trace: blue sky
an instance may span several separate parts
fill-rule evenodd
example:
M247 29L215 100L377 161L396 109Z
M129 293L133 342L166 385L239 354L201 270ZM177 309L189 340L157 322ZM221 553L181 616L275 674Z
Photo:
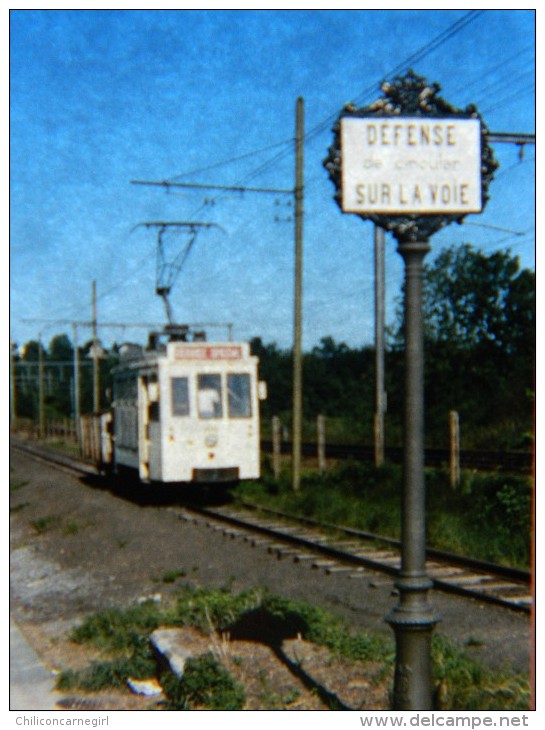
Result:
M92 280L97 282L99 322L165 322L164 304L155 293L157 231L135 226L144 221L201 221L218 225L199 234L173 288L170 302L180 322L233 322L235 339L257 336L286 348L292 344L294 232L289 196L172 190L132 185L131 180L158 180L291 189L294 184L294 139L296 97L305 99L304 348L311 348L327 335L356 347L373 341L373 232L371 224L339 212L322 162L332 141L331 126L346 101L368 104L379 96L379 83L419 50L422 57L404 67L441 84L443 96L456 107L476 103L491 132L535 133L535 31L533 10L473 12L461 28L430 48L430 44L470 13L466 10L62 11L16 11L10 13L10 338L21 345L41 332L46 344L55 333L72 331L64 324L24 323L24 319L90 320ZM445 246L470 242L488 252L509 247L525 268L535 266L535 149L528 145L521 161L514 145L493 146L501 166L491 187L491 199L484 214L469 216L463 226L451 226L434 236L429 261ZM393 240L386 239L387 321L392 322L402 283L402 262ZM144 340L144 329L103 329L99 333L106 347L116 340ZM185 249L188 238L181 236L164 239L172 254ZM80 329L81 342L90 337L90 330Z

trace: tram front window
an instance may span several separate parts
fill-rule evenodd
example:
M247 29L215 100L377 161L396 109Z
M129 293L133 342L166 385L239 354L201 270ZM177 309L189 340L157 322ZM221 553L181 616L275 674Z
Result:
M184 377L173 377L171 380L171 392L172 414L175 416L189 416L189 404L188 379Z
M222 412L221 376L217 374L202 374L198 376L198 406L200 418L206 419L221 418Z
M247 418L251 417L251 405L250 382L250 376L247 374L228 374L228 396L229 418Z

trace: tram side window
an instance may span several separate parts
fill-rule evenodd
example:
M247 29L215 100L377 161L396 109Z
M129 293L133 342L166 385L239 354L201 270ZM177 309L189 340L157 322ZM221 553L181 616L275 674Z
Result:
M185 377L173 377L171 380L171 392L172 414L175 416L188 416L190 412L189 400L188 379Z
M160 422L160 406L159 402L152 402L149 406L149 417L150 421L155 422Z
M198 401L199 417L205 419L222 418L222 405L221 376L218 374L200 374L198 377Z
M121 379L116 379L114 382L114 400L122 400L124 397L124 386L126 381Z
M249 374L228 374L228 405L230 418L247 418L251 417L251 401L250 378Z
M136 377L122 377L115 380L114 385L114 396L115 400L137 400L137 382Z

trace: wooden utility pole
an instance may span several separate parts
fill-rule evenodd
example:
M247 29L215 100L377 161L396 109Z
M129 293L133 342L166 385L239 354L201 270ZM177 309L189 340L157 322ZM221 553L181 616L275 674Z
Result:
M299 491L300 485L302 426L302 273L303 251L303 145L304 123L304 98L298 97L296 105L296 138L295 191L295 271L294 294L294 334L293 357L293 407L292 430L292 486L294 491Z
M44 355L41 336L40 333L38 340L39 351L38 372L38 401L39 405L38 409L39 427L39 435L41 439L45 438L46 425L45 412L45 400L44 377L45 372L44 361Z
M92 347L93 355L93 410L96 414L100 409L100 373L99 350L99 346L97 332L97 317L96 294L96 281L92 281L92 321L93 343Z
M80 377L79 356L79 352L77 330L77 324L72 322L73 334L73 346L74 362L73 366L74 374L73 382L74 392L74 416L76 437L79 444L80 441Z

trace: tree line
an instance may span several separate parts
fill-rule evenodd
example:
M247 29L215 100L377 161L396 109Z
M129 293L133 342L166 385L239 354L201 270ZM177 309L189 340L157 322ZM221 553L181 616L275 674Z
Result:
M508 250L487 254L468 244L444 249L433 262L424 267L423 282L424 305L426 446L444 447L448 442L448 413L455 409L460 415L463 448L526 449L532 446L535 381L535 273L520 267L519 259ZM372 344L355 348L326 335L303 359L303 392L304 438L311 440L317 414L327 416L328 440L372 444L375 394L375 353ZM271 417L278 414L289 432L292 406L292 352L254 336L250 347L260 361L260 378L268 383L268 399L261 404L265 434ZM385 352L385 387L387 394L385 441L390 446L402 445L403 382L404 366L402 302L388 331ZM74 411L72 378L69 365L74 359L73 345L66 334L56 335L42 354L49 377L45 399L47 416L67 417ZM32 340L21 348L16 358L17 416L36 419L37 396L30 365L39 361L41 343ZM118 361L116 345L101 362L101 403L106 406L111 393L110 370ZM92 410L92 368L82 366L80 380L81 413ZM90 341L80 348L80 362L89 364Z
M519 259L507 250L486 254L468 244L447 248L430 264L424 266L423 279L425 362L425 400L426 446L445 447L448 443L448 417L452 409L460 414L463 447L508 450L531 448L533 442L535 375L535 273L528 269L521 269ZM353 349L329 336L303 357L303 408L308 431L319 413L328 416L328 436L343 441L353 440L368 444L373 443L373 416L375 408L375 353L373 345ZM391 446L402 446L404 364L402 304L400 300L395 321L388 329L385 356L385 388L387 395L385 426L386 443ZM263 412L266 417L279 413L289 424L291 405L291 352L254 338L251 349L259 356L261 377L269 383L269 400L264 404Z

